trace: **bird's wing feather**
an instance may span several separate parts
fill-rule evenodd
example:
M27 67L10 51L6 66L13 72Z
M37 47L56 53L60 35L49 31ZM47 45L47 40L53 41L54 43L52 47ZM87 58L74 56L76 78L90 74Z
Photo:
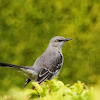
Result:
M27 84L31 81L31 79L27 77L24 87L25 88Z
M46 80L47 78L49 80L53 75L53 73L47 69L45 68L41 69L41 70L36 80L37 83L38 81L38 85L39 84ZM34 87L33 85L32 89L36 88Z
M50 80L54 74L60 70L63 62L63 58L61 54L59 54L59 55L55 57L56 58L50 57L52 58L46 61L50 61L46 63L48 64L44 64L45 67L42 67L40 71L36 80L39 84L47 79Z
M46 79L50 79L53 75L54 72L52 72L48 69L44 68L42 68L39 74L37 79L36 80L39 84L46 80Z

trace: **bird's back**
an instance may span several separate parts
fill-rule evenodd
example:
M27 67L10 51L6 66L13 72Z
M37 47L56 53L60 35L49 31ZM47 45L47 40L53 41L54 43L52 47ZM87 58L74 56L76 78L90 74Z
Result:
M56 68L58 64L63 64L63 55L58 51L54 49L55 50L46 50L35 62L33 66L34 70L38 73L41 69L42 68L46 68L52 70L50 71L54 71Z

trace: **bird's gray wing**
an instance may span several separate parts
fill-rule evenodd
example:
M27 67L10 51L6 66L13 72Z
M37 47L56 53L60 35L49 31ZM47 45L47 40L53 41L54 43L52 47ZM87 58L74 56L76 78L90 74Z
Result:
M39 84L46 80L47 78L48 80L53 76L54 72L52 72L48 69L46 68L42 68L40 71L40 72L36 80L35 81L39 83L37 84ZM34 87L33 85L32 89L36 88Z
M47 61L50 61L46 64L48 65L43 65L46 67L42 67L38 75L38 78L36 80L39 84L46 80L46 79L50 80L52 78L50 77L54 77L53 76L56 72L60 70L63 62L63 58L61 54L60 53L57 57L50 59L52 60L48 59L50 60L47 59Z
M47 79L49 80L52 76L53 76L54 72L52 72L48 69L44 68L42 68L40 72L36 81L40 84L41 83Z

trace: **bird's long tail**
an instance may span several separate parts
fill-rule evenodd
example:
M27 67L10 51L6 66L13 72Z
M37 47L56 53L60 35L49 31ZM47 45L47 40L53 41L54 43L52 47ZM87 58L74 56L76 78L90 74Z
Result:
M27 69L29 67L27 67L16 65L5 63L0 62L0 67L9 67L18 68L22 68Z
M31 67L21 66L12 64L4 63L0 62L0 67L5 67L16 68L21 71L25 73L24 74L27 76L30 75ZM30 78L27 78L24 88L31 80Z

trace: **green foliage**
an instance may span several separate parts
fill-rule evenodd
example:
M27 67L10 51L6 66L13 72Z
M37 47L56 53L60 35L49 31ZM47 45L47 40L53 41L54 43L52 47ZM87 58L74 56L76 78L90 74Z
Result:
M88 85L95 84L99 81L100 77L100 72L99 68L100 62L100 55L99 57L100 51L100 37L99 39L100 31L100 0L45 0L0 0L0 62L4 62L25 66L32 66L34 62L45 50L48 44L50 39L54 36L58 35L63 36L67 38L72 38L72 41L67 42L64 47L63 50L64 60L64 64L61 71L59 76L60 80L64 82L65 83L72 84L76 82L78 80L80 80ZM0 94L5 94L8 89L17 86L21 88L23 87L25 82L26 78L22 73L18 73L17 71L12 69L2 68L0 66Z
M69 85L64 85L64 83L56 79L51 80L53 81L48 81L48 80L42 84L41 83L41 87L38 83L35 82L31 83L35 86L35 90L29 89L28 89L24 91L16 89L10 90L11 91L7 93L10 95L6 95L3 97L1 97L1 100L58 100L56 99L61 100L90 100L89 97L90 91L87 87L86 89L86 85L83 83L82 83L79 81L71 86Z

